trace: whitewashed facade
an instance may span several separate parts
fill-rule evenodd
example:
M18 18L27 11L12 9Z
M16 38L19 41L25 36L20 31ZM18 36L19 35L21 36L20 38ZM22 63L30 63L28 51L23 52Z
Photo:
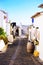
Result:
M33 16L31 17L34 18L34 25L37 27L39 27L40 34L39 38L40 36L39 41L39 47L38 45L39 57L42 61L43 59L43 12L39 12Z
M8 21L6 24L6 32L7 36L10 35L10 23Z
M0 10L0 27L2 27L6 33L6 22L8 22L8 17L6 12L2 10Z
M8 13L4 12L6 11L0 10L0 27L2 27L8 36L9 34L10 36L10 23L8 21Z

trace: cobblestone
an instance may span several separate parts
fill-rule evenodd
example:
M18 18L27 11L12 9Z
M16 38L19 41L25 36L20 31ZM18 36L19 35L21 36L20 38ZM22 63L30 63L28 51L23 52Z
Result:
M0 54L0 65L42 65L39 63L40 64L35 63L31 57L32 54L26 52L28 51L26 49L27 39L20 39L22 40L17 40L11 45L9 45L7 50L6 53ZM19 44L19 45L18 46L18 44ZM15 58L15 56L16 56L16 57Z

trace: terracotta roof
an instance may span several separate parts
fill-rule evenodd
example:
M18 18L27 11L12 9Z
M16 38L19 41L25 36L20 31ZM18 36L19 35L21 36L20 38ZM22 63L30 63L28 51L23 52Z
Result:
M1 10L0 11L3 12L5 14L7 14L5 11Z
M41 13L43 13L43 11L41 12L38 12L31 17L32 18L39 17L37 16L41 15Z
M37 7L42 8L43 8L43 4L41 4Z

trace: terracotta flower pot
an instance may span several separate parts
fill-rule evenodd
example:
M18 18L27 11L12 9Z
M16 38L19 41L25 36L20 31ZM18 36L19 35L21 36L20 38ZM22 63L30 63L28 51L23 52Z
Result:
M32 53L34 52L35 47L33 42L28 42L27 45L27 52Z

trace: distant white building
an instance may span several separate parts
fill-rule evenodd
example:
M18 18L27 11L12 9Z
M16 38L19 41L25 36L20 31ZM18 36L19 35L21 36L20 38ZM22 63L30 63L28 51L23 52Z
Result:
M28 26L26 25L22 25L21 30L22 28L22 34L28 34Z

